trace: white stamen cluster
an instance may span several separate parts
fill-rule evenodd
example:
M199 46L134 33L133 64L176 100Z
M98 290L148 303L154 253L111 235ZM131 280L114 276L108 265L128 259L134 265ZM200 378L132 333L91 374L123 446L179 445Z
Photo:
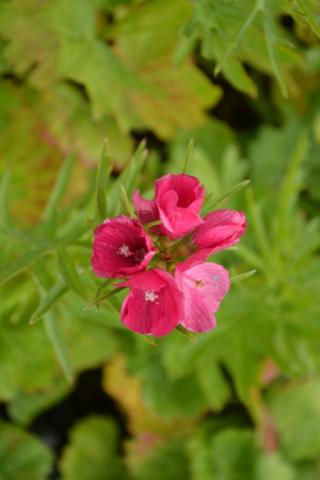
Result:
M158 295L154 292L151 290L149 290L145 292L145 300L148 301L153 302L157 300L158 299Z
M131 254L130 250L128 246L124 244L125 245L123 245L118 249L118 253L123 256L125 257L129 257Z

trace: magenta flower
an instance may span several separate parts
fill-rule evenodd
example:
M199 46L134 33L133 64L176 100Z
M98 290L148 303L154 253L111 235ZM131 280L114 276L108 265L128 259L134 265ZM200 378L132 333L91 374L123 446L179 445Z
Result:
M190 259L177 265L175 272L175 278L178 286L183 294L184 304L184 317L180 324L185 328L194 332L205 332L213 329L216 325L216 320L214 314L219 308L221 301L228 291L230 287L229 273L222 266L214 263L195 263Z
M193 233L193 243L201 250L203 250L203 259L214 253L225 249L239 242L240 239L246 229L246 217L242 212L228 209L222 209L211 212L204 217L204 222L195 229Z
M135 191L132 196L132 200L137 214L141 223L145 224L159 219L159 212L155 200L146 200L140 195L139 191Z
M159 215L166 233L172 240L183 236L189 233L197 226L203 222L199 215L205 194L204 187L200 185L199 180L195 177L183 174L176 175L166 175L155 181L155 202L159 211Z
M103 224L97 227L94 232L93 253L91 260L93 269L97 276L111 278L122 278L136 273L144 269L156 252L152 248L152 242L150 237L143 229L142 225L137 221L123 215L114 218L105 220Z
M173 239L179 238L191 232L197 226L204 222L199 215L204 198L204 188L195 177L183 174L176 175L166 175L155 181L155 198L152 200L144 200L136 190L133 195L133 202L140 221L146 223L160 219L163 223L153 231L169 237Z
M179 290L174 279L171 274L161 269L154 269L137 274L120 285L132 288L130 292L123 303L121 311L121 318L124 324L130 329L138 333L149 334L156 336L162 336L171 332L183 319L183 307L182 294Z

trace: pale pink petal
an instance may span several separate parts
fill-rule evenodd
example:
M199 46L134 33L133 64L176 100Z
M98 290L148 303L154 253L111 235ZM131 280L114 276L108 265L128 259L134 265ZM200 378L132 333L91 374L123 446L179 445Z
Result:
M212 263L197 263L194 259L190 259L176 266L175 277L178 285L184 296L184 307L185 313L183 321L181 323L184 327L192 331L199 332L207 331L215 327L215 318L213 315L218 309L223 298L226 294L230 287L230 284L228 272L220 265Z

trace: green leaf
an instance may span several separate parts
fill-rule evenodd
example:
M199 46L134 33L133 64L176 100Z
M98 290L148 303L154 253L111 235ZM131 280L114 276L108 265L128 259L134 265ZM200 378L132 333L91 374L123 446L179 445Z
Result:
M270 246L270 239L268 235L265 223L261 213L261 209L260 206L256 200L253 189L249 188L246 193L246 198L252 226L256 241L259 247L261 255L267 261L269 260L271 264L273 259L270 260L271 255Z
M51 192L43 213L43 218L48 224L53 220L55 213L58 208L61 201L66 191L71 175L72 171L75 161L75 155L69 155L65 160L59 173L55 185Z
M188 448L191 459L192 480L246 480L256 480L256 460L259 452L256 446L255 432L248 428L240 427L244 424L244 420L241 416L230 414L226 411L222 417L212 416L195 429L194 433L190 439Z
M24 393L49 392L58 379L64 378L63 372L56 358L44 327L44 322L38 322L31 327L27 322L35 308L37 301L34 287L31 281L24 280L10 289L2 291L2 301L0 307L0 400L9 401ZM124 328L119 317L119 306L109 305L103 309L87 312L83 311L84 303L79 296L70 291L64 300L57 322L57 328L67 351L73 373L86 369L95 368L115 354L118 343L114 331ZM27 309L24 318L16 317L25 302ZM8 295L8 302L4 301Z
M278 82L283 96L286 98L288 97L288 93L286 83L279 58L278 57L278 52L276 46L277 40L278 42L278 37L274 27L274 21L267 1L263 0L263 22L265 33L266 43L272 67L276 78Z
M254 269L247 272L241 274L235 275L230 277L230 281L232 284L246 279L249 278L256 273L256 270Z
M317 0L295 0L295 4L300 11L296 18L301 18L308 23L311 28L318 37L320 37L320 22L318 5Z
M232 132L224 123L214 119L210 119L201 127L190 131L181 132L171 144L169 152L170 156L170 161L165 170L169 173L181 173L181 159L185 158L185 154L190 140L190 135L194 140L193 158L189 168L189 174L198 177L200 181L205 187L207 192L214 194L215 197L219 197L242 179L244 174L245 164L240 158L239 152Z
M191 480L191 476L189 466L189 460L183 439L174 440L168 441L155 447L149 457L144 461L137 462L137 464L134 470L134 479L139 480L163 480L164 471L166 480L178 480L180 479Z
M16 423L22 426L26 427L30 425L36 417L61 401L70 392L70 386L66 380L62 377L55 381L44 391L26 392L18 392L17 394L9 404L7 409L11 419Z
M231 393L228 383L217 362L217 355L209 349L206 349L201 355L196 363L197 377L211 409L215 411L220 411L230 399Z
M58 248L58 263L59 269L66 286L79 295L83 298L85 298L85 291L81 281L80 277L76 268L71 259L63 248Z
M146 142L142 140L134 153L130 162L122 172L121 174L113 184L109 190L108 194L108 198L110 213L111 216L115 216L115 215L120 213L120 209L118 199L120 192L121 184L125 189L129 197L132 193L136 185L138 177L142 169L146 159L147 155L147 151L145 148Z
M279 219L278 228L278 238L283 243L291 240L292 230L292 219L298 195L302 186L302 165L306 157L310 144L308 131L302 130L296 141L287 171L282 183L279 201L279 211L278 215Z
M280 445L287 458L297 461L317 457L320 449L320 384L318 380L310 380L303 383L292 384L287 387L270 392L269 406L276 422L280 440Z
M127 193L123 185L120 185L120 200L126 214L130 216L129 217L133 218L137 218L136 214L132 205L129 200Z
M198 415L206 408L206 401L195 375L189 375L183 378L176 380L171 380L167 377L163 368L158 362L154 361L149 363L141 373L144 379L143 390L143 397L146 404L157 412L162 416L168 418L186 418ZM191 341L181 336L186 343ZM161 384L162 386L161 390L157 387Z
M226 62L233 51L239 48L240 42L242 37L245 33L248 28L250 27L259 11L263 10L263 4L264 0L255 0L254 5L251 12L245 17L243 22L232 43L230 43L227 49L224 53L222 58L216 66L215 69L215 75L217 75L223 67Z
M42 480L48 476L53 465L53 456L49 450L37 439L33 436L8 423L1 421L0 424L0 478L4 480Z
M61 463L61 471L63 480L124 480L128 477L125 468L118 454L118 439L119 435L115 422L110 418L99 416L90 416L81 421L72 428L70 435L70 443L64 450Z
M194 139L191 139L188 145L185 156L184 163L182 171L183 173L187 174L189 170L189 166L192 159L193 153L194 143Z
M38 250L34 251L30 251L23 254L20 258L15 261L13 261L11 265L0 275L0 285L2 285L20 274L24 272L34 265L38 260L49 252L49 250Z
M127 9L126 13L116 22L112 24L108 31L108 37L113 39L117 44L128 60L129 64L135 68L143 66L157 59L162 58L167 55L171 55L179 41L179 35L177 35L184 25L192 11L192 5L184 0L154 0L150 2L139 4L139 15L134 8Z
M101 221L105 220L108 216L107 209L106 190L108 181L111 171L111 167L109 162L109 158L107 152L107 145L105 140L102 150L100 161L97 170L96 188L97 192L97 210L98 216Z
M11 176L9 171L7 171L3 174L0 187L0 221L4 226L8 226L10 223L10 219L9 204L8 199L9 201L9 192L10 176Z
M254 443L253 431L245 429L230 429L224 430L213 436L209 446L209 455L211 456L212 472L212 478L222 479L255 480L255 465L257 453Z
M262 456L258 459L257 468L257 480L293 480L297 479L296 474L294 467L290 464L278 453L270 453Z
M293 41L289 42L289 35L273 17L278 18L283 12L280 7L280 2L272 2L261 0L243 0L239 2L235 0L217 2L213 3L209 0L195 0L193 4L194 10L190 23L194 27L189 29L189 35L196 35L200 38L202 55L209 59L213 59L218 66L216 70L221 68L222 72L234 87L252 96L257 96L257 89L253 82L248 75L243 65L250 65L265 72L272 73L279 82L283 92L286 87L284 76L284 71L302 62L302 57L294 47Z
M58 361L63 371L68 382L71 384L73 381L74 374L73 373L71 363L70 365L69 355L59 328L57 319L56 315L52 312L45 313L44 321L44 325L46 333L51 344Z
M96 306L100 304L102 302L114 295L115 295L125 288L127 287L116 287L116 288L109 290L97 296L87 304L84 308L84 310L88 310L94 306Z
M68 288L64 281L60 281L51 287L49 290L42 294L39 304L34 312L30 318L29 323L31 325L37 322L68 290Z
M227 80L236 88L252 97L256 98L258 95L258 90L256 86L253 81L248 74L245 68L238 59L234 58L230 58L225 61L223 72Z
M211 199L207 202L204 203L203 212L201 213L205 214L214 209L216 209L221 206L221 204L232 196L239 192L245 188L251 183L251 179L247 179L235 185L226 193L220 197L216 199Z

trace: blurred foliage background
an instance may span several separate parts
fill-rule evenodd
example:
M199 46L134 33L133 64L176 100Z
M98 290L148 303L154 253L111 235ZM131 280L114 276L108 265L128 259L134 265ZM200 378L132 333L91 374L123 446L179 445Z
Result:
M61 478L65 480L158 480L315 480L320 478L320 264L319 260L320 152L320 3L315 0L0 0L0 243L0 480L35 480ZM137 186L148 194L156 177L166 172L180 172L189 138L194 138L194 150L190 168L216 200L245 178L252 178L251 186L223 203L224 207L244 209L250 226L238 249L214 256L235 275L256 268L257 274L233 285L218 315L218 329L191 340L178 332L156 341L155 347L121 326L118 313L122 294L97 302L106 286L92 275L90 264L92 229L97 220L96 201L107 195L106 210L110 216L120 213L120 184L124 185L129 195ZM105 136L108 140L109 179L101 171L96 189L96 169ZM145 137L149 156L140 142Z

